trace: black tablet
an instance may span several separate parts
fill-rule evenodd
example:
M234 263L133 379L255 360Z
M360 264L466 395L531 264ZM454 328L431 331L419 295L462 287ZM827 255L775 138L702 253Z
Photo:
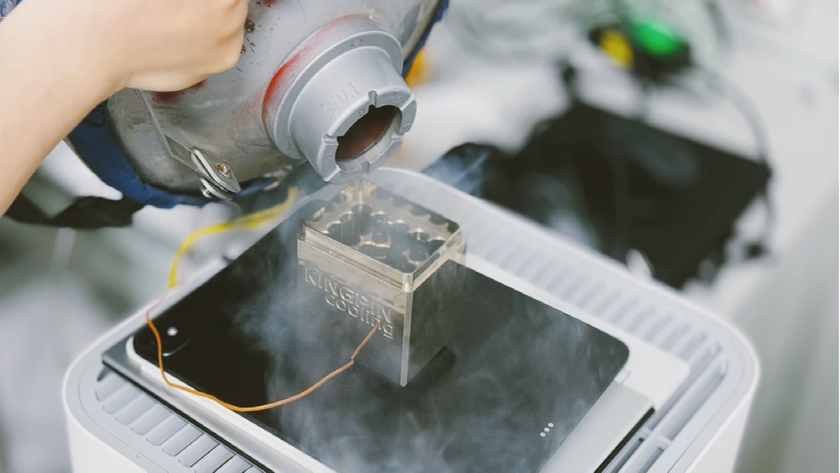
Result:
M420 472L538 472L614 379L628 358L627 346L611 336L474 271L467 270L455 333L446 345L404 388L357 364L301 400L271 410L240 415L339 472L415 471ZM226 268L155 319L162 336L166 370L189 385L239 406L259 405L296 394L346 362L361 339L316 330L328 306L312 300L312 292L302 291L296 246L302 223L325 203L315 202L303 207ZM146 327L136 333L132 349L147 362L156 364L156 341ZM105 362L114 365L106 353Z

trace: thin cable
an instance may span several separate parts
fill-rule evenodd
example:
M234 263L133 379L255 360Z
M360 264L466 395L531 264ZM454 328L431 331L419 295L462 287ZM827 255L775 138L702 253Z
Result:
M198 238L205 235L218 232L236 229L251 229L282 215L295 200L297 196L297 189L293 187L288 190L288 194L287 198L284 202L272 207L236 218L230 221L210 226L192 233L183 241L176 251L169 273L168 288L173 288L177 283L176 277L178 265L181 258Z
M698 69L700 73L706 76L707 81L707 85L738 111L747 122L752 131L756 142L757 150L757 155L759 160L770 166L769 157L769 142L764 127L761 122L760 115L753 103L734 83L715 71L707 69Z
M158 365L161 376L165 384L171 387L193 395L209 399L230 410L237 412L256 412L270 409L284 405L300 399L310 394L331 379L353 366L356 358L360 351L365 346L375 333L379 326L378 321L374 323L373 328L355 350L351 356L349 361L337 369L333 371L305 390L295 395L270 403L256 406L246 407L237 406L226 402L213 395L171 382L168 378L164 369L161 337L150 316L151 311L163 301L165 297L161 297L146 313L146 321L156 340Z
M707 85L726 101L745 119L753 134L756 144L758 161L764 165L768 170L772 172L769 141L759 113L751 99L733 82L717 72L703 68L697 69L707 79ZM766 214L763 235L755 241L746 243L747 259L751 259L769 254L770 250L770 235L776 225L776 213L768 191L766 183L759 192L758 196L764 203Z
M375 322L372 329L355 350L347 363L328 374L310 387L295 395L267 404L248 407L235 406L207 393L174 383L167 376L164 368L163 357L162 340L158 330L151 318L151 312L161 304L166 296L165 292L147 311L145 315L147 324L154 336L156 341L158 367L164 383L170 387L200 397L209 399L230 410L237 412L254 412L266 410L284 405L300 399L310 394L331 379L353 366L356 358L360 351L365 346L375 333L379 326L379 321ZM239 217L233 220L201 229L189 235L179 247L174 257L169 276L168 290L176 285L177 268L179 261L196 239L207 234L236 229L250 229L272 220L284 213L295 200L297 193L297 188L289 188L287 199L282 203L270 208Z

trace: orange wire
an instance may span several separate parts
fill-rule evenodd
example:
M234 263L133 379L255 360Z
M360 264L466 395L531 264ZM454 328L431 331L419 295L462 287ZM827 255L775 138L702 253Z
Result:
M281 406L300 399L311 393L331 379L354 365L356 356L376 332L379 322L377 321L369 333L356 349L347 363L327 375L309 388L296 395L278 401L263 405L250 407L240 407L227 403L212 395L184 386L173 383L167 377L163 364L162 341L159 333L151 318L150 313L164 301L165 293L146 312L146 321L156 340L158 364L161 376L165 384L171 387L194 395L212 400L230 410L238 412L253 412L265 410ZM176 273L178 263L181 257L192 244L196 238L210 233L238 228L251 228L271 220L284 212L288 206L294 201L296 194L296 189L291 187L287 200L274 207L240 217L232 221L212 226L195 232L188 237L177 250L170 270L169 285L170 289L176 285Z
M164 299L163 295L157 302L150 307L146 313L146 320L147 324L152 331L156 340L158 364L163 381L169 386L176 389L198 396L212 400L224 407L235 412L253 412L265 410L284 405L300 399L310 394L325 383L331 379L354 365L355 359L358 354L375 333L378 327L379 323L375 322L372 329L352 354L349 361L345 364L327 375L307 389L293 396L267 404L249 407L242 407L233 405L223 401L215 396L187 387L173 383L168 379L163 366L163 357L161 337L150 316L151 311L155 309Z

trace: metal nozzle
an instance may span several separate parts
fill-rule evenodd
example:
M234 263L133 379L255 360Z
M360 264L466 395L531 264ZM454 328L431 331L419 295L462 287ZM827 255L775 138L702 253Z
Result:
M396 38L368 16L352 15L330 23L307 39L277 72L266 95L268 107L264 120L274 142L283 153L294 158L308 160L324 180L337 183L352 182L362 174L374 170L395 152L405 133L411 129L416 111L414 96L401 76L402 50Z

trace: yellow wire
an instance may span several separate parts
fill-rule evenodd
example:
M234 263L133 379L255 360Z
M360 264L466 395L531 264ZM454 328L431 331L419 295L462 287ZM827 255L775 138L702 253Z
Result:
M357 355L375 333L379 326L378 321L352 354L349 361L324 377L307 389L293 396L263 405L248 407L242 407L233 405L221 400L215 396L184 386L173 383L167 377L163 363L162 341L158 330L153 322L150 314L165 298L166 292L146 312L146 322L156 339L158 368L165 384L173 388L201 397L209 399L230 410L238 412L252 412L265 410L284 405L297 400L306 396L331 379L354 365ZM213 233L237 229L251 229L282 215L294 202L297 196L297 188L290 188L286 201L273 207L267 209L242 216L230 221L210 226L191 233L181 244L177 250L170 269L168 285L169 290L177 284L176 279L178 263L194 242L199 237Z
M173 288L177 283L176 277L179 261L197 239L208 234L237 229L251 229L282 215L295 200L297 196L297 188L290 188L288 192L288 197L284 202L272 207L236 218L230 221L210 226L191 233L181 244L176 251L169 273L168 288Z

